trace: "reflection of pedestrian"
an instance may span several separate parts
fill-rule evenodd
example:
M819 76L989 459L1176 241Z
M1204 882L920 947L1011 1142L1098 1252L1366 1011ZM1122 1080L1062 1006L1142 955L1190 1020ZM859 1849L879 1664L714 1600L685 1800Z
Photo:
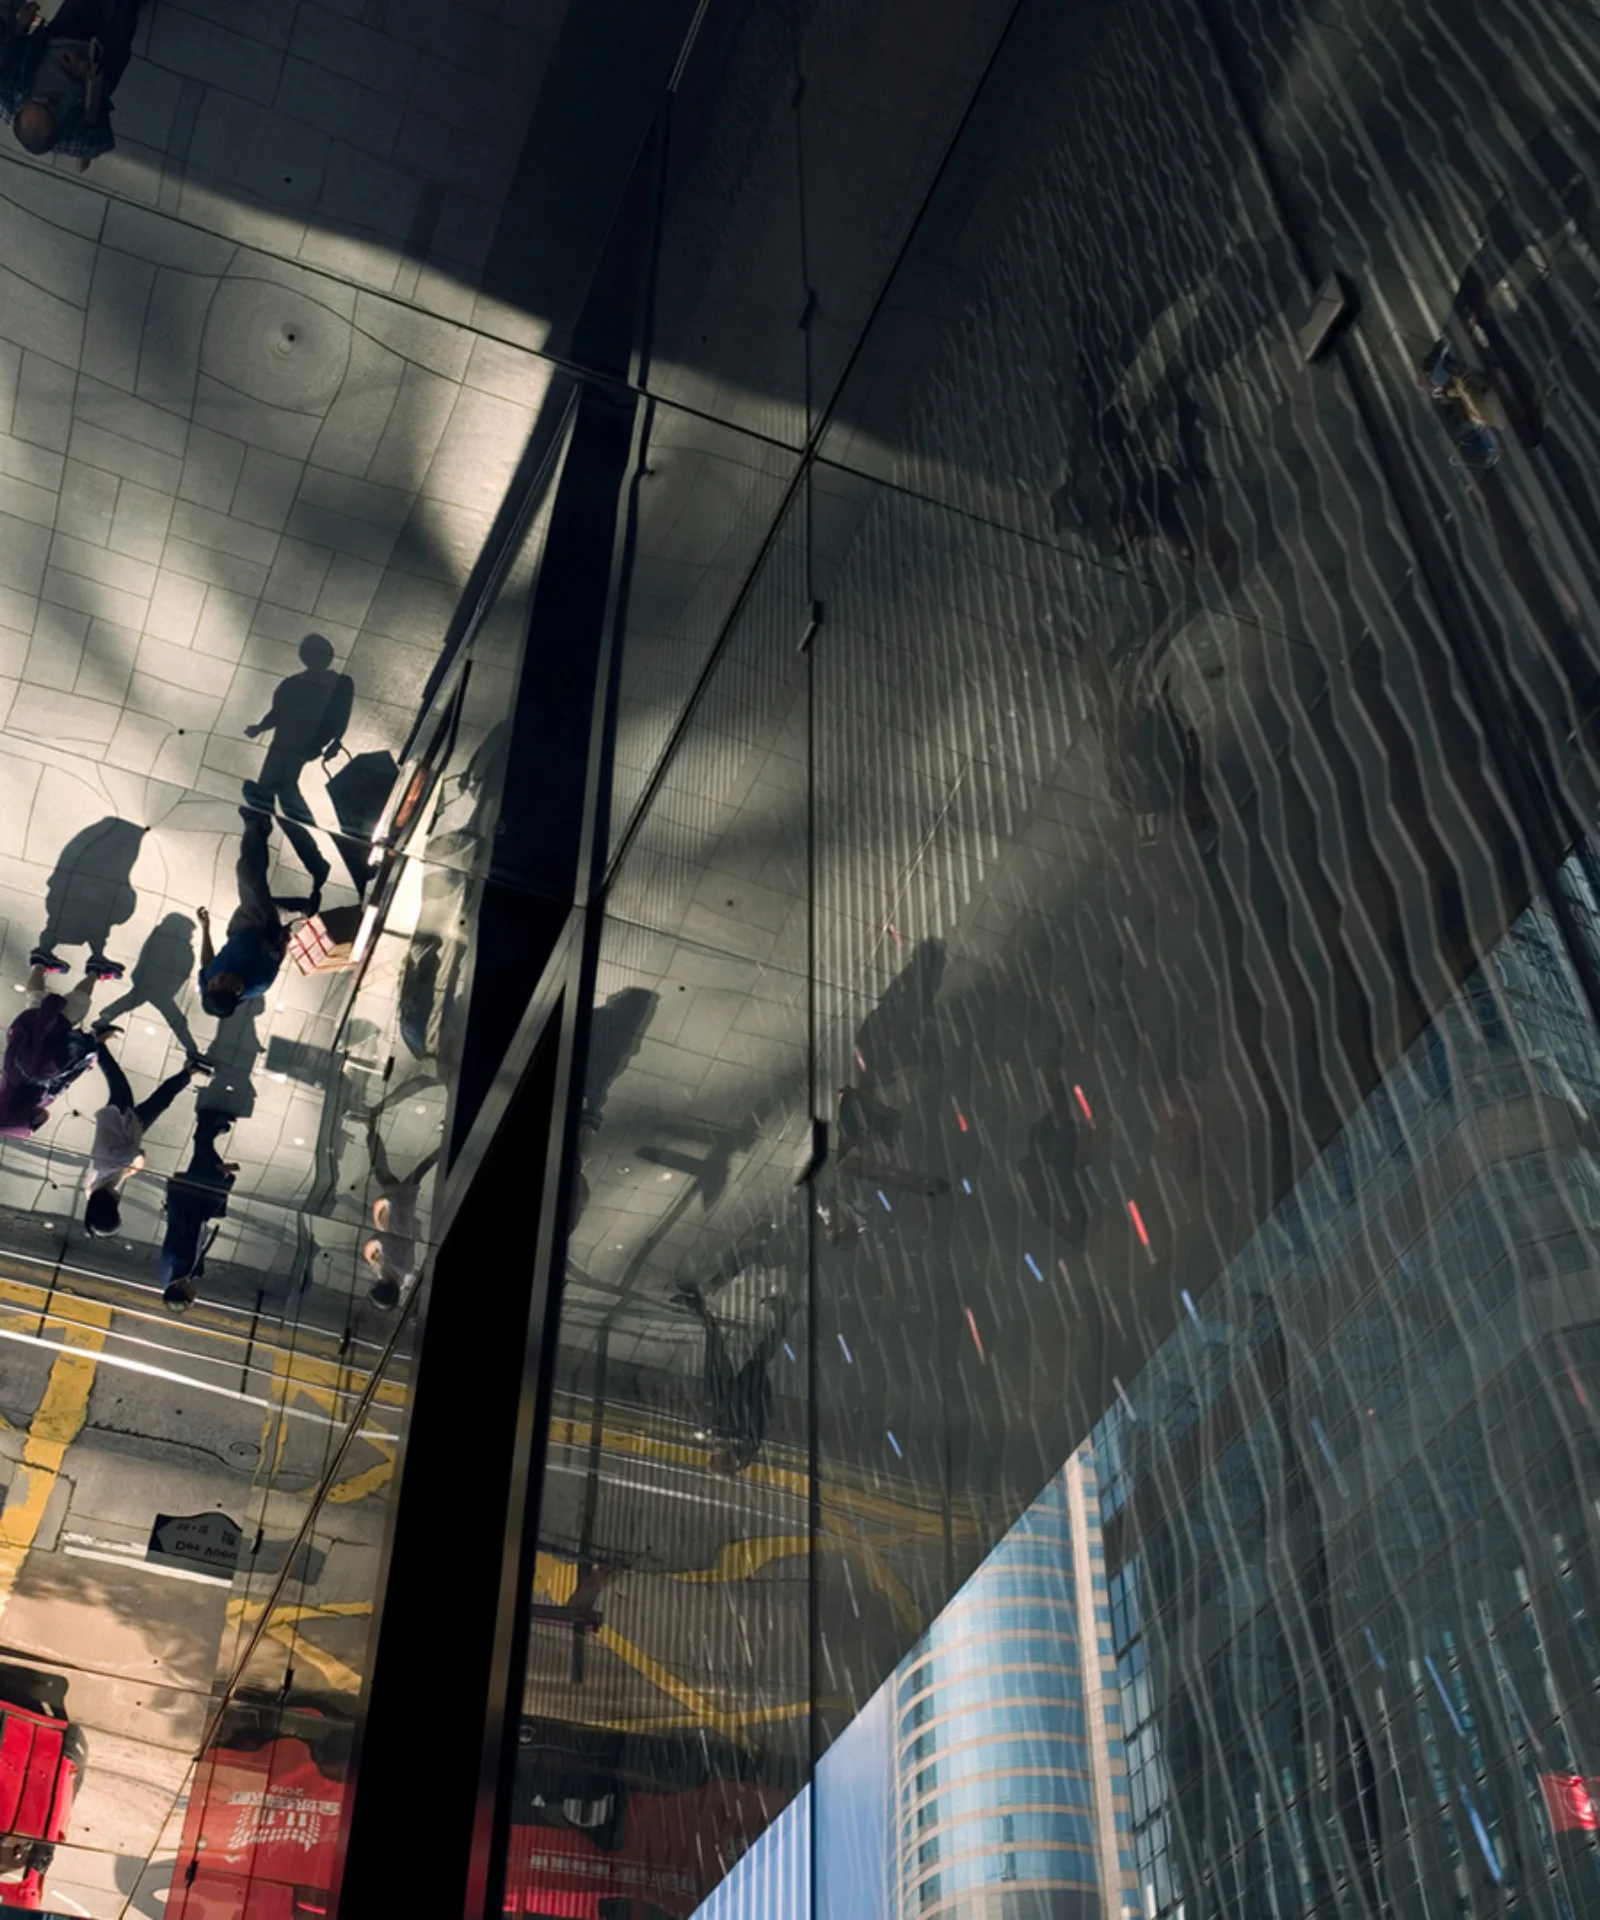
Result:
M186 915L176 912L167 914L147 937L129 975L127 990L106 1008L105 1018L109 1021L147 1005L165 1020L181 1048L188 1054L199 1050L183 1009L179 1006L178 991L185 986L195 965L192 922Z
M131 1086L117 1061L111 1057L102 1034L96 1040L95 1053L107 1087L109 1103L97 1112L89 1165L84 1176L86 1230L94 1237L115 1234L120 1224L120 1196L127 1179L146 1165L141 1145L146 1132L198 1075L210 1075L211 1063L191 1052L182 1068L164 1081L143 1102L135 1102Z
M215 1109L202 1109L196 1116L193 1153L188 1166L168 1180L166 1188L166 1226L160 1257L160 1277L163 1284L163 1302L169 1311L182 1312L194 1302L197 1281L203 1276L208 1224L226 1216L228 1196L238 1172L238 1164L221 1161L216 1141L232 1125L231 1116Z
M213 949L209 908L196 909L201 928L201 963L198 977L204 1011L221 1020L230 1017L243 999L263 997L279 971L289 939L289 926L280 920L268 883L270 821L265 813L243 807L244 826L236 872L239 906L228 922L226 942L220 952Z
M398 1177L389 1161L374 1115L369 1116L366 1136L372 1171L381 1191L371 1207L376 1232L363 1246L363 1257L377 1276L370 1290L370 1298L379 1308L392 1309L398 1304L403 1289L415 1280L421 1264L417 1243L417 1203L422 1183L439 1158L438 1147L426 1154L405 1180Z
M45 1122L47 1105L86 1067L94 1052L95 1041L80 1029L97 982L121 973L113 963L91 960L81 981L66 995L50 990L48 976L68 972L64 963L41 948L32 954L32 968L25 987L26 1008L10 1025L0 1077L0 1134L29 1135Z
M781 1300L774 1302L775 1320L742 1365L735 1366L726 1337L697 1285L688 1282L679 1289L677 1301L700 1320L705 1334L702 1383L719 1449L716 1463L721 1471L738 1473L755 1461L763 1443L771 1408L770 1365L783 1341Z
M312 633L303 638L299 651L306 670L279 683L265 718L244 730L249 739L269 731L273 736L257 779L246 783L246 800L268 811L276 804L286 837L310 876L313 904L306 910L316 912L316 899L329 877L329 865L310 830L315 818L300 789L300 777L313 757L325 762L340 748L352 709L354 684L350 676L332 671L333 648L324 636Z
M16 9L11 30L0 37L0 117L11 121L17 142L32 154L56 152L79 158L83 166L115 145L110 123L112 96L129 61L141 0L65 0L47 23L31 1Z

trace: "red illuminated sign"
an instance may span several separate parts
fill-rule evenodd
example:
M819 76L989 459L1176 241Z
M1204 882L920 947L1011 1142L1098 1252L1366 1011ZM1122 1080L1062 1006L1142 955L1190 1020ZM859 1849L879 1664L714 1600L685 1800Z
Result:
M1546 1773L1539 1776L1548 1811L1555 1831L1595 1831L1600 1828L1600 1778L1575 1775Z

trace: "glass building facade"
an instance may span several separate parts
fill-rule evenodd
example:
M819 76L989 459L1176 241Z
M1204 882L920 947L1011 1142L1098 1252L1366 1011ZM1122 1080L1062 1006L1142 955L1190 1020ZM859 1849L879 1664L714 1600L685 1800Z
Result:
M1129 1772L1140 1871L1156 1912L1421 1911L1440 1897L1463 1909L1582 1914L1596 1898L1587 1766L1591 1659L1583 1543L1570 1530L1585 1501L1593 1314L1580 1279L1592 1212L1597 1053L1550 913L1531 906L1333 1143L1320 1178L1303 1180L1232 1263L1204 1307L1138 1377L1097 1438L1119 1463L1103 1494L1113 1629L1130 1723ZM1564 876L1585 924L1593 920L1593 897L1578 864Z
M473 1920L1255 1920L1579 1920L1600 1908L1597 1156L1600 1145L1600 117L1600 24L1579 0L1085 0L263 0L1 3L0 608L0 940L17 994L0 1083L0 1906L119 1920L294 1920L428 1911Z

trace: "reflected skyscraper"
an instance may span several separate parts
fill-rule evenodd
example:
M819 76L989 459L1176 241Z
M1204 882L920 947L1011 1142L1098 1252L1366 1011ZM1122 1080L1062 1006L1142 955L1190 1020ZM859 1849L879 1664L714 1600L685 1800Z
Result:
M1600 1722L1594 1710L1592 1487L1600 1400L1600 1313L1592 1293L1600 1068L1547 907L1530 908L1255 1236L1099 1428L1112 1629L1123 1689L1134 1840L1145 1915L1432 1914L1442 1896L1456 1913L1588 1914L1600 1898L1593 1779L1600 1766ZM1581 873L1568 872L1572 904L1590 913Z
M948 1920L1098 1920L1136 1912L1125 1830L1129 1823L1116 1678L1105 1633L1105 1579L1093 1458L1087 1447L1074 1454L945 1611L894 1677L899 1917L948 1916Z

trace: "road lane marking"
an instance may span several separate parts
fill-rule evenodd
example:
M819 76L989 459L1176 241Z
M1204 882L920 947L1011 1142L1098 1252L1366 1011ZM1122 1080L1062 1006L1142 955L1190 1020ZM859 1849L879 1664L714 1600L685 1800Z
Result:
M179 1568L165 1566L147 1561L139 1554L67 1544L62 1551L72 1557L128 1567L163 1578L202 1584L224 1592L228 1583L217 1577Z
M170 1317L147 1315L136 1304L90 1300L81 1295L0 1278L0 1323L37 1320L38 1328L103 1324L95 1317L109 1310L125 1319L171 1327ZM313 1390L326 1389L341 1380L357 1383L338 1390L359 1393L370 1376L370 1368L339 1359L329 1359L306 1351L298 1342L316 1335L314 1330L291 1325L283 1329L297 1344L286 1349L260 1337L252 1344L263 1354L271 1352L285 1362L291 1376ZM127 1344L149 1348L199 1364L232 1367L238 1362L227 1355L177 1348L120 1330L115 1337ZM406 1383L385 1378L380 1380L375 1397L384 1404L402 1405L410 1395ZM249 1344L242 1336L219 1336L223 1345L235 1350ZM87 1318L76 1318L67 1308L85 1307ZM162 1376L182 1380L189 1377L172 1371ZM198 1331L186 1317L183 1332Z
M83 1427L100 1354L111 1322L111 1309L85 1303L85 1319L66 1329L61 1346L46 1342L55 1355L41 1401L29 1424L22 1459L0 1512L0 1619L4 1613L42 1522L68 1449Z
M829 1512L893 1525L928 1539L942 1539L947 1524L942 1510L930 1501L923 1505L843 1484L836 1464L825 1469L820 1496L825 1518ZM670 1440L604 1423L599 1441L604 1452L691 1469L707 1467L714 1457L710 1448ZM755 1463L733 1485L760 1486L809 1502L810 1486L808 1474L797 1470ZM592 1421L558 1416L551 1421L549 1447L584 1451L594 1443ZM979 1529L971 1516L955 1515L949 1523L954 1538L976 1539ZM585 1472L586 1468L551 1464L554 1471Z
M19 1265L50 1274L49 1286L13 1275L0 1281L0 1297L10 1297L5 1289L14 1288L41 1300L53 1293L56 1297L87 1298L158 1325L171 1325L166 1310L155 1310L161 1295L161 1286L129 1276L114 1276L54 1259L47 1260L14 1251L0 1251L0 1275ZM232 1345L245 1346L255 1310L220 1300L200 1300L185 1317L184 1328L226 1338ZM326 1343L334 1354L344 1353L344 1335L337 1330L303 1325L297 1326L298 1337ZM356 1334L352 1344L367 1349L376 1360L384 1354L388 1342ZM94 1292L83 1292L64 1283L75 1281L91 1282Z
M97 1364L168 1381L192 1390L228 1398L244 1404L276 1409L277 1402L269 1398L197 1379L193 1376L102 1350L97 1356ZM56 1320L65 1328L64 1341L58 1342L0 1327L0 1338L58 1355L67 1347L83 1344L72 1336L92 1332L84 1322ZM326 1422L320 1414L300 1407L284 1406L280 1411L296 1418ZM396 1437L384 1429L359 1429L359 1436L381 1443L393 1441ZM105 1308L108 1324L112 1309Z

